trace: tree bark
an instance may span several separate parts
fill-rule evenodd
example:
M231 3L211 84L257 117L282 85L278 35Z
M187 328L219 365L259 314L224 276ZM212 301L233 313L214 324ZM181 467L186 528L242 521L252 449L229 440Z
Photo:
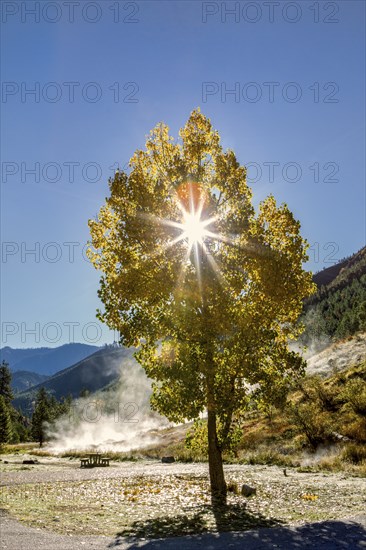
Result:
M226 505L227 488L224 476L222 454L218 441L217 435L216 414L211 402L208 405L208 447L209 469L211 492L211 501L213 506L221 506Z

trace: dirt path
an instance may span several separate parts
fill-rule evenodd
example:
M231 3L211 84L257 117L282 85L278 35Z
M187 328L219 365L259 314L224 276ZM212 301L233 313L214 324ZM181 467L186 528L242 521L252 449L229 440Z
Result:
M83 536L73 537L46 532L42 529L29 528L10 516L2 510L0 510L0 520L1 524L0 531L0 546L1 550L28 550L32 549L39 550L95 550L106 549L111 542L110 538L98 536L93 537Z

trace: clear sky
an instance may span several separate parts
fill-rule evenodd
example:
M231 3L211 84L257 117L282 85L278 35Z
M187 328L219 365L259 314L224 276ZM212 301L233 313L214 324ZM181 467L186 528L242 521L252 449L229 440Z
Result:
M317 271L361 248L365 243L365 113L363 101L365 90L365 1L229 2L151 1L4 1L2 5L2 182L2 251L1 312L2 344L14 347L54 346L73 341L97 344L113 341L113 335L95 319L99 275L81 253L88 238L87 220L97 213L108 192L107 180L118 163L122 168L136 148L144 147L146 133L160 121L166 121L175 137L193 109L199 106L220 133L224 147L233 148L241 162L247 165L256 204L269 193L287 204L301 222L303 234L312 245L307 268Z

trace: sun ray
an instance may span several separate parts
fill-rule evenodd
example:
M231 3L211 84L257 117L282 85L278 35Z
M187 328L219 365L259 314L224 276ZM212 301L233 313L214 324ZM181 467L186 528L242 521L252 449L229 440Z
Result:
M231 244L233 244L233 240L229 237L216 232L212 227L215 222L217 222L218 216L213 216L206 219L204 210L205 204L204 199L195 200L194 193L191 185L187 194L181 199L177 194L175 199L177 210L177 219L161 218L145 212L140 212L138 215L154 223L153 224L172 228L172 236L161 245L164 251L180 243L185 243L186 249L176 283L178 288L182 285L189 262L193 263L196 273L199 291L202 296L202 275L203 261L207 261L221 284L223 283L223 278L218 264L212 255L212 251L206 246L207 240ZM151 258L159 253L151 251Z
M202 295L202 282L201 271L200 267L201 267L199 255L198 241L194 245L195 264L198 282L200 295Z
M208 249L207 248L205 244L203 244L203 248L205 253L205 257L210 264L215 274L220 282L223 283L223 277L220 269L219 266Z

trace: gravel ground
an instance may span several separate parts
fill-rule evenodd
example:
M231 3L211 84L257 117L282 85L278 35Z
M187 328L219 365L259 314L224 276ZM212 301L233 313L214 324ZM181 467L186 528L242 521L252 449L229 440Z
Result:
M215 519L208 505L207 464L163 464L157 461L125 462L112 464L109 468L80 469L79 461L41 457L38 465L22 466L19 457L8 456L8 464L0 463L2 504L11 515L3 512L1 534L1 549L18 550L33 548L49 550L94 549L117 547L123 549L136 548L199 549L244 548L248 550L273 548L294 549L366 549L366 520L364 514L366 499L366 480L342 474L301 473L294 469L287 469L286 474L279 467L230 465L225 466L226 478L239 484L248 483L257 489L257 494L249 499L235 495L229 496L231 511L228 518L231 533L217 532ZM169 538L170 534L184 534L189 536Z
M0 461L0 471L1 475L0 486L6 486L19 483L54 482L118 478L130 478L147 475L152 476L163 476L168 473L174 475L189 475L208 476L208 465L204 463L184 463L176 462L172 464L164 464L157 460L140 460L136 462L112 462L109 468L80 469L80 460L75 459L71 460L45 457L38 458L40 464L34 465L23 465L21 461L28 458L36 458L25 455L20 458L9 455L7 465ZM287 483L296 479L299 483L301 479L328 479L330 484L337 484L347 485L358 494L365 494L366 486L366 478L354 477L344 473L308 472L301 473L295 468L286 468L287 478L283 475L283 468L275 466L249 465L232 464L223 466L226 474L232 474L239 473L244 475L249 481L256 476L269 482L276 479L280 479Z

